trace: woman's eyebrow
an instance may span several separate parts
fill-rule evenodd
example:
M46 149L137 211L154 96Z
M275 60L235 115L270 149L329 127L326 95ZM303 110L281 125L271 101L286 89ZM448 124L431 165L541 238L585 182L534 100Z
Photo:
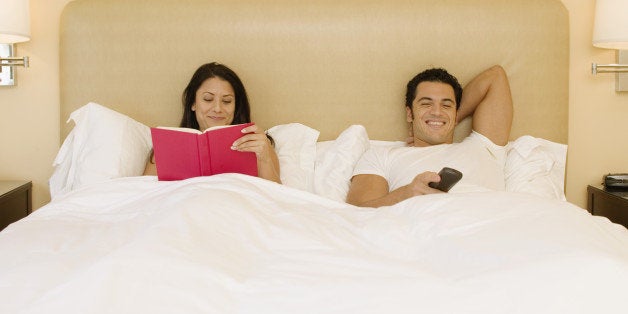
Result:
M216 96L217 95L212 92L208 91L205 91L204 90L203 95L208 94L212 96ZM223 97L236 97L232 94L225 94L223 95L221 96Z

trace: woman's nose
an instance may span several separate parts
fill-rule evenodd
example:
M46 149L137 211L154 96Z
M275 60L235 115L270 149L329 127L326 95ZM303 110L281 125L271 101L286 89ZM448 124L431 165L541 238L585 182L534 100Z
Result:
M222 107L220 103L221 102L216 102L212 105L212 109L213 111L218 113L222 111Z

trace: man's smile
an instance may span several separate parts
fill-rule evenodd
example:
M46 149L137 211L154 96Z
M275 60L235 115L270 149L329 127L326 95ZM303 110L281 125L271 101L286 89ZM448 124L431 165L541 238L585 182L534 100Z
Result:
M447 123L443 121L429 120L427 120L426 123L427 124L430 126L434 126L439 127L443 126Z

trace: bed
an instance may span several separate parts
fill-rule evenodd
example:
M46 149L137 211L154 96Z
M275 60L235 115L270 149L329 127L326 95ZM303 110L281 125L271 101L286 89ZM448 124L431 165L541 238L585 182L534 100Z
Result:
M628 289L628 229L564 201L564 176L566 157L569 35L567 13L560 1L539 0L355 1L167 1L76 0L63 11L61 27L61 92L62 142L50 180L53 201L0 232L0 313L624 313L623 293ZM463 191L417 197L383 208L360 208L344 203L353 166L367 148L379 145L402 145L408 128L404 120L403 95L406 81L426 66L443 66L464 82L492 64L501 64L509 76L516 110L504 173L504 190ZM179 98L189 76L199 64L216 60L232 67L242 78L251 97L253 120L274 136L283 185L240 174L225 174L166 182L141 174L151 147L148 126L178 124ZM457 141L467 135L472 121L463 121L456 131Z

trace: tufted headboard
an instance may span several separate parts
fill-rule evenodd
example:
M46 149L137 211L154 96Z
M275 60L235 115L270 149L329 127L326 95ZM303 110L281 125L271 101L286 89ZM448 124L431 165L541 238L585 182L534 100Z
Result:
M178 125L181 113L181 93L195 69L203 63L218 61L234 69L243 80L250 98L253 121L266 128L282 123L299 122L321 131L320 140L332 139L351 124L363 124L372 140L402 140L407 134L404 105L405 85L411 77L428 66L444 67L457 76L463 85L476 74L495 63L503 66L509 76L515 108L511 139L527 134L562 143L567 143L569 36L567 11L559 0L316 0L308 1L276 0L270 1L248 0L215 1L209 0L76 0L68 4L63 13L61 24L61 98L62 140L73 127L65 122L73 110L92 101L126 114L147 125ZM458 138L468 131L471 123L464 121L456 132Z

